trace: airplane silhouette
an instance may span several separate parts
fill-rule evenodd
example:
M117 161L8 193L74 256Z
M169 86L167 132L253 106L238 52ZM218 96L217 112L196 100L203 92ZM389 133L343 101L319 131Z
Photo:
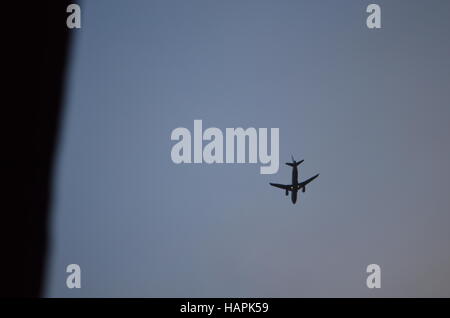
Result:
M293 168L292 173L292 184L290 185L285 185L281 184L271 183L269 184L275 187L280 188L285 190L286 196L290 193L288 192L291 191L291 199L293 204L295 204L297 200L297 194L300 189L302 189L302 193L306 191L306 185L315 179L320 175L318 174L300 183L298 181L298 171L297 166L301 164L304 160L303 160L296 162L292 155L292 163L286 163L286 165L290 166Z

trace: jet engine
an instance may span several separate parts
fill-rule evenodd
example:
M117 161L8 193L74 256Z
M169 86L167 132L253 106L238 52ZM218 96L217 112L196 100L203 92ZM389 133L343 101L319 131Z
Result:
M288 190L286 188L285 193L287 197L288 195Z
M305 185L302 189L303 194L306 190L306 186Z

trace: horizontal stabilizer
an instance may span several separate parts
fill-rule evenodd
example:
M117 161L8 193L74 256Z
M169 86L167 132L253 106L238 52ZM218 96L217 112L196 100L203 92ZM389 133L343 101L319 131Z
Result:
M287 162L286 165L293 167L297 166L303 162L305 160L300 160L302 161L294 161L291 163L292 162Z

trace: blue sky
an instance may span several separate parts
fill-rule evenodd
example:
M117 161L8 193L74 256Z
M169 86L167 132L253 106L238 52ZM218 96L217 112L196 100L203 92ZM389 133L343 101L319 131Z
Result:
M48 270L47 297L243 297L330 297L450 296L450 198L447 193L450 185L450 106L450 41L448 37L450 3L446 1L377 1L382 10L382 30L368 30L365 24L367 1L148 1L99 0L82 2L82 29L76 30L68 79L64 121L55 177L50 261ZM295 205L268 182L288 183L292 169L282 164L276 175L261 175L256 164L175 165L170 158L172 129L179 127L193 128L194 119L203 119L203 127L260 127L280 129L280 163L290 160L291 153L297 160L306 159L300 168L300 179L321 173ZM65 265L77 262L82 268L82 289L70 290L65 287ZM368 290L365 283L367 264L380 264L382 272L382 289Z

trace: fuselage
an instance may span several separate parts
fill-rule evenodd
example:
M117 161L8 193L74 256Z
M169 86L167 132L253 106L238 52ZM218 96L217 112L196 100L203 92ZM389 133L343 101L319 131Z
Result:
M292 190L291 193L291 199L293 204L295 204L297 200L297 194L298 190Z
M292 203L295 204L297 200L297 195L298 189L297 191L298 181L298 171L297 166L293 166L292 175L292 182L291 197Z

